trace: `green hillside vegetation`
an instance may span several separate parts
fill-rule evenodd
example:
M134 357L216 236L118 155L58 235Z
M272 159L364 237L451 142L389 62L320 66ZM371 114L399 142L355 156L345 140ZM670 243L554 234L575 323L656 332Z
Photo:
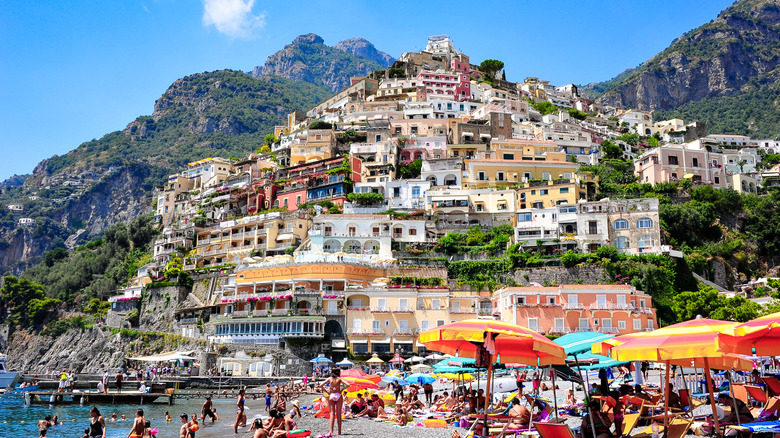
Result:
M256 78L239 71L224 70L209 73L195 74L176 81L157 102L154 116L141 116L124 131L112 132L99 139L87 142L65 155L50 158L47 169L48 174L54 174L66 169L102 168L121 165L131 160L179 170L189 162L211 156L242 156L260 147L266 134L273 131L273 126L284 123L286 114L295 110L305 110L329 96L330 92L326 88L303 82L294 82L282 78L261 76ZM214 131L200 133L194 128L203 118L212 120Z
M776 79L780 74L775 71L770 74L754 79L744 86L740 92L731 96L709 97L694 102L690 102L671 110L655 111L653 115L655 120L665 120L673 118L680 118L687 121L694 120L706 122L708 131L714 133L747 135L753 138L777 138L780 134L780 83L768 80L768 78Z
M341 50L335 49L324 44L312 43L297 43L285 48L285 51L290 50L294 56L294 59L304 60L314 79L314 84L327 86L322 79L332 76L335 70L341 78L348 78L354 76L364 76L370 72L384 69L381 65L377 63Z

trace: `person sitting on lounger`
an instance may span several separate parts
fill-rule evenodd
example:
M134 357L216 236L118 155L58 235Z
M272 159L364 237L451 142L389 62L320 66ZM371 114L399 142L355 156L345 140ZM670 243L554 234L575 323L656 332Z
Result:
M506 414L512 418L512 423L506 428L514 430L528 428L531 417L530 411L522 405L519 399L516 397L511 400L511 406Z
M682 404L680 396L673 390L673 385L670 383L668 388L669 396L668 404L670 409L673 411L684 411Z
M748 406L742 400L734 399L727 393L720 393L718 396L719 403L732 409L721 421L725 423L737 423L737 415L734 411L734 405L736 404L736 409L739 414L739 423L747 423L752 422L754 418Z
M575 395L573 390L569 389L566 396L564 407L572 407L577 405L578 401L577 397Z
M595 400L591 400L588 404L589 414L583 418L579 438L591 438L595 436L597 438L613 438L613 435L610 429L611 424L606 414L602 413L599 401Z

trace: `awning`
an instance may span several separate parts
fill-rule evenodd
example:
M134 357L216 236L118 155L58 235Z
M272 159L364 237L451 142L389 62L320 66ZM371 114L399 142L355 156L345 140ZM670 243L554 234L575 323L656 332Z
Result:
M281 241L294 240L295 237L294 234L290 233L284 233L277 236L276 241L280 242Z
M390 338L388 337L384 338L382 338L372 339L372 344L379 343L390 343Z
M431 198L431 202L450 201L454 201L459 200L464 201L468 201L468 197L467 195L465 196L451 196L447 197L443 196L434 196Z
M414 341L411 339L398 339L394 338L394 340L393 340L395 344L413 344Z
M126 359L130 360L150 362L159 362L179 360L193 360L197 359L188 355L194 352L190 351L187 352L171 352L161 353L156 355L133 357L129 357Z
M367 339L350 339L350 344L367 344Z

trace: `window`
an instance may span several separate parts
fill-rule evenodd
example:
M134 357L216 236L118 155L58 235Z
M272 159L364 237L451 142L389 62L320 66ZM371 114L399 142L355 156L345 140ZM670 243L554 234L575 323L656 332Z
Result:
M569 188L561 188L560 191L561 194L569 193Z
M349 236L355 236L356 234L356 227L352 226L348 228L348 232Z
M676 156L668 156L668 164L671 165L678 165L678 157Z
M551 174L548 172L543 172L542 175L542 179L545 180L550 180L551 178Z
M530 213L519 213L518 216L518 222L522 222L531 221L532 219L532 214Z
M288 206L288 200L286 197L283 202L284 209L285 208L289 207Z
M399 306L400 310L404 310L402 311L408 310L408 299L404 298L403 298L399 300Z
M411 236L417 235L417 229L415 228L410 228L408 234Z
M514 154L504 153L503 155L503 159L506 160L514 160Z
M647 325L648 330L654 330L654 325L653 320L649 319L648 318Z
M569 307L576 308L578 305L578 295L574 294L569 294L567 298L569 306Z
M605 295L596 295L596 299L597 305L599 309L603 309L607 307L607 296Z
M652 235L644 235L639 238L638 243L638 247L641 248L645 248L652 247L654 243L654 240Z
M719 178L720 177L715 176L714 179L715 184L719 184L720 183Z
M646 306L646 301L644 299L640 299L640 308L645 308Z
M526 297L522 296L518 296L517 298L516 296L516 301L517 305L525 305L526 303Z
M420 196L420 187L418 186L414 186L412 189L412 197L415 198L419 198Z
M637 228L652 228L653 226L653 222L650 218L644 217L646 218L642 218L637 221Z
M296 204L297 206L301 204L301 197L299 194L296 199Z
M523 179L526 181L530 180L532 177L530 172L524 172L523 175Z
M626 330L626 321L620 320L622 321L618 321L618 330L622 330L620 331Z
M694 157L692 159L692 166L695 167L699 167L699 165L698 158Z
M399 320L399 328L403 330L408 330L408 320Z
M500 171L496 173L496 181L504 181L505 179L505 173L501 171Z
M616 297L617 299L617 306L620 308L625 308L626 306L626 297L627 296L618 294Z
M422 320L421 322L420 320L421 330L424 331L429 329L429 321L425 320Z
M579 329L582 330L588 330L590 327L589 319L587 318L578 318L579 325Z
M538 332L539 331L538 322L538 318L528 318L528 327L530 330Z
M565 331L565 319L563 318L554 318L554 331L558 333L561 333Z
M372 329L374 332L378 332L381 331L381 321L379 320L373 320L372 323Z
M540 195L548 195L549 191L548 189L541 189L540 191Z
M605 329L611 329L612 327L612 322L611 318L602 318L601 323L602 327Z
M431 302L431 309L434 310L439 310L441 307L441 300L439 299L432 299Z
M588 224L588 234L598 234L598 225L597 221L589 221Z
M613 222L613 229L618 230L623 229L627 229L629 228L629 224L628 220L624 219L619 219Z
M379 310L380 309L386 309L387 306L385 298L379 298L377 302Z
M394 187L393 190L393 197L396 198L400 197L400 187Z
M633 322L633 329L636 331L640 331L641 329L641 320L639 319L634 319Z
M436 323L436 327L441 326L445 324L445 321L443 320L437 320Z
M477 179L480 181L484 181L487 180L486 174L484 171L480 171L479 170L478 175Z
M615 238L614 244L615 248L620 249L625 249L629 248L629 241L628 237L622 236L618 236L620 237Z
M551 305L555 305L556 303L556 298L554 297L547 297L547 304Z

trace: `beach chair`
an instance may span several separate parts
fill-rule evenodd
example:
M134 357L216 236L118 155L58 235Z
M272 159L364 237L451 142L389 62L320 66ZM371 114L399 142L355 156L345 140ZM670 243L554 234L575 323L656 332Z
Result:
M731 387L732 389L732 395L737 399L742 401L747 404L749 403L748 392L744 384L738 383L732 383Z
M566 424L558 423L539 423L535 425L537 431L542 438L574 438L575 436L571 429Z
M690 396L690 390L686 389L680 389L679 394L683 408L690 413L695 409L704 404L702 401L695 399Z
M768 392L769 390L770 395L776 396L780 396L780 381L777 377L771 376L764 376L762 379L767 386Z
M759 386L755 385L744 385L745 388L749 396L758 404L766 405L768 401L768 397L765 389Z
M636 427L639 420L640 413L636 413L634 414L625 414L623 420L622 427L623 425L623 429L622 436L630 436L632 431Z
M669 430L666 438L683 438L692 425L691 421L679 418L673 418L669 425ZM653 435L652 426L649 426L636 434L632 435L632 438L647 438ZM659 424L659 431L663 434L664 430L664 426Z

